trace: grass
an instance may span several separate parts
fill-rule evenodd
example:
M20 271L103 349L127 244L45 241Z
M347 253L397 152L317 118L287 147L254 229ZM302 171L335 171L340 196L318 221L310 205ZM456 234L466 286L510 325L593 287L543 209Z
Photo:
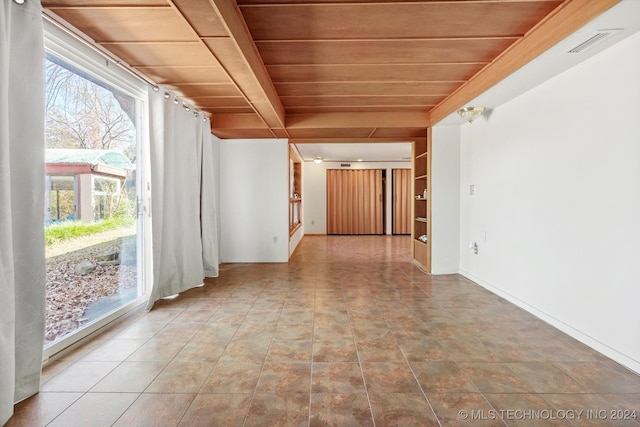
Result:
M45 227L45 239L46 245L50 245L62 241L82 236L90 235L123 227L131 225L135 222L135 218L113 217L93 223L85 223L77 221L68 221L52 224Z

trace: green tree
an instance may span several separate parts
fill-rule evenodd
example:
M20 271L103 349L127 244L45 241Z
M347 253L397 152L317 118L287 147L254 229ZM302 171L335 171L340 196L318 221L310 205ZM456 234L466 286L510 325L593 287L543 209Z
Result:
M96 149L115 149L123 152L131 161L135 163L135 127L131 118L132 102L130 98L105 87L92 79L85 78L75 71L64 67L57 62L47 60L45 69L46 89L46 147L51 148Z

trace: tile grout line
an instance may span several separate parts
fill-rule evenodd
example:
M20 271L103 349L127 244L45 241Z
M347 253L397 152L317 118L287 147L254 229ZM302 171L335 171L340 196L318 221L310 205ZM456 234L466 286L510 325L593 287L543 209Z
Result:
M410 371L421 392L433 414L440 427L443 427L437 414L420 383L412 367L407 358L405 353L399 343L396 336L393 331L386 317L385 316L384 320L399 350L403 356L404 360ZM377 299L375 299L376 305L380 310Z
M134 402L138 400L151 385L166 369L175 359L178 355L185 347L197 334L197 331L182 347L166 364L164 367L154 378L147 386ZM177 423L176 426L180 424L188 412L189 409L197 397L199 392L195 392L193 397L190 401L184 412L180 417L180 419ZM168 323L171 323L178 317L186 311L188 307L186 307L181 313ZM154 334L154 336L161 332L164 328ZM211 317L218 311L218 307L214 312ZM122 413L118 419L120 419L124 413ZM204 381L200 388L201 389L204 384ZM201 326L199 330L203 328Z
M437 407L440 410L451 403L455 405L450 409L463 407L465 403L474 402L482 407L497 408L526 398L519 396L526 392L513 392L504 391L503 393L495 392L504 396L494 396L489 390L498 390L501 392L509 388L487 386L487 393L480 390L470 375L473 373L471 370L468 375L459 367L468 361L473 363L503 364L518 378L521 377L514 370L517 364L529 364L528 370L543 369L542 365L537 367L535 363L553 365L555 368L551 372L559 369L567 375L567 380L570 378L583 387L583 391L579 393L572 391L573 389L562 386L559 382L557 386L557 396L550 396L555 393L538 393L533 390L529 394L540 397L532 397L531 399L543 399L538 402L551 409L564 405L563 402L608 403L614 407L616 396L626 395L618 404L636 407L630 403L635 397L628 396L640 396L640 391L633 385L639 383L640 376L629 377L616 369L610 359L592 360L588 359L591 355L576 346L575 351L579 351L575 360L571 358L575 352L568 351L560 354L562 358L555 357L555 345L539 347L535 344L540 341L540 337L544 339L547 337L546 333L551 333L559 338L566 338L555 331L543 329L529 319L521 320L521 317L513 317L517 320L507 322L495 323L495 328L485 329L488 324L485 325L482 319L474 315L473 318L481 323L474 325L469 316L474 304L480 302L492 303L484 298L487 295L478 293L479 300L470 299L465 303L466 297L474 295L473 289L463 286L463 281L469 281L469 286L476 284L462 277L445 278L441 280L434 277L432 282L426 276L419 277L411 274L410 268L401 268L401 266L391 265L398 262L395 258L387 261L378 259L372 260L377 254L356 248L358 257L370 256L367 260L372 264L354 264L351 258L347 259L334 258L321 264L326 279L326 290L339 290L342 296L341 303L349 323L348 329L351 333L351 345L354 345L356 360L361 370L360 373L364 393L366 394L369 411L364 410L364 397L358 397L358 402L344 408L346 411L363 410L358 412L363 418L371 417L371 422L376 425L370 392L370 388L367 387L367 377L365 376L363 365L367 364L371 354L372 360L388 360L390 356L385 356L384 351L381 353L376 352L380 350L365 343L364 346L357 346L356 332L358 337L362 337L364 341L378 336L382 329L370 328L366 327L379 316L383 320L392 335L384 340L387 340L391 348L394 341L402 355L399 361L403 360L407 364L414 380L417 381L420 392L435 415L438 425L446 425L450 420L446 416L440 420L434 408ZM310 425L314 411L312 404L314 378L317 377L322 380L322 371L316 372L314 366L316 363L314 348L316 343L320 343L323 337L322 333L316 336L314 327L321 323L327 323L326 335L324 337L333 342L334 338L347 334L347 328L342 329L340 334L330 333L335 326L339 325L332 320L343 320L329 315L328 322L321 322L321 317L317 316L316 310L324 307L316 296L320 280L317 266L315 271L314 294L305 292L302 300L298 292L298 299L296 300L296 291L301 289L299 273L305 271L299 261L287 271L286 267L284 269L257 269L257 270L244 269L235 271L242 274L231 274L229 276L233 282L232 287L238 294L236 296L241 299L249 294L242 294L242 292L250 292L252 288L238 286L243 281L243 273L246 272L256 278L248 279L250 285L263 289L258 293L258 296L253 295L251 304L246 304L245 308L238 306L241 311L262 307L259 295L265 292L265 297L277 295L268 291L273 290L286 294L284 305L273 308L278 310L281 318L289 300L294 305L288 308L297 308L296 301L302 303L313 296L313 311L310 325L311 325L311 364L309 372L309 403L306 422ZM417 372L423 376L420 362L436 362L445 357L453 363L450 367L452 370L454 363L461 372L462 376L468 380L470 387L449 383L449 385L443 383L441 387L431 387L428 381L423 386L417 378ZM266 348L262 365L256 362L255 371L259 368L258 378L251 394L251 389L246 389L247 401L233 413L239 423L249 426L255 419L248 415L252 404L257 402L254 399L256 397L261 374L264 372L271 348L278 342L275 330L268 341L266 340L259 347ZM486 356L499 357L494 361L481 362L474 356L476 349L480 351L485 350L484 346L481 349L473 346L476 341L490 346L493 344L503 344L505 340L501 335L503 330L509 333L509 339L520 341L520 338L525 347L529 347L542 355L542 360L526 351L517 348L512 352L510 346L505 347L505 350L509 350L506 361L500 361L505 357L494 351L487 353ZM418 325L411 322L409 315L419 321L418 317L424 318L423 323L426 338L429 330L444 338L442 341L434 337L438 344L454 338L460 342L468 341L469 346L459 349L456 347L442 348L443 353L428 351L430 340L422 341L421 334L411 334ZM59 422L70 417L70 411L64 419L59 417L79 400L99 391L94 391L101 382L116 370L120 369L137 350L122 360L114 360L115 366L98 380L87 391L77 392L79 397L71 402L61 401L60 407L56 407L53 417L48 423L54 423L57 418ZM198 331L183 344L173 357L161 362L162 370L148 383L142 392L136 392L138 397L130 396L134 401L117 417L116 422L136 403L150 386L173 360L174 363L186 346L194 342ZM163 321L162 329L155 332L155 326L136 329L141 334L143 344L139 348L153 340L162 331L178 324L175 318L169 321ZM52 371L57 373L48 379L48 381L54 379L83 359L69 360L61 366L62 370L52 369ZM376 399L372 400L384 405L379 413L381 421L386 415L387 404L392 404L395 409L404 405L396 406L396 402L388 396L390 400L383 398L381 402ZM412 305L412 299L421 298L418 293L411 290L420 290L424 293L433 297L433 306L417 301ZM116 343L118 335L100 341L100 344L90 349L78 352L84 357L101 345L109 345L110 342ZM340 256L351 254L352 247L342 247L342 241L334 247ZM184 417L191 407L193 399L187 405L183 413L171 413L179 422L188 420ZM201 415L211 420L222 415L211 411L210 408L199 408L205 410ZM126 390L135 390L125 385L111 381L114 389L122 389L123 392L112 392L113 393L131 393ZM267 289L270 283L258 282L258 277L268 276L277 280ZM536 330L546 332L538 337L538 340L529 341L528 336ZM455 404L457 397L454 396L461 393L469 393L469 398L473 400L463 400ZM434 372L437 376L438 372L446 372L448 369L438 371L438 363L434 363L427 372ZM328 301L327 307L331 307L332 301L337 295L323 294ZM367 311L368 303L375 302L377 312ZM331 409L321 414L336 416L343 414L341 411L332 412ZM38 409L44 402L36 399L31 409ZM146 349L147 357L152 358L155 354L151 346ZM108 355L108 347L100 351L94 357L99 359L101 354ZM374 380L368 385L373 386L374 398L378 383ZM225 348L231 343L238 330L233 331L232 338L226 341ZM121 350L127 347L118 348L113 347L113 354L122 353ZM199 298L204 301L205 296L190 294L194 299ZM271 408L267 401L267 410L276 412L281 409ZM198 396L207 380L206 378L195 395ZM174 337L183 330L177 328L173 330ZM194 362L206 363L204 360L192 357ZM117 416L118 411L109 411L109 416ZM230 292L228 286L220 289L226 295L226 292ZM288 276L277 282L280 273ZM389 376L390 385L395 379L401 377ZM339 281L340 274L344 274L347 280ZM320 410L328 409L325 400ZM442 318L438 314L438 307L441 307L443 316ZM379 388L383 396L387 390L384 387ZM476 379L480 385L484 384L483 378ZM344 415L354 416L355 412L345 412ZM129 327L134 326L132 323L118 333L124 332ZM92 365L85 365L85 369L93 370ZM156 319L169 319L161 314ZM75 408L73 413L75 417L80 412ZM316 261L300 260L305 264ZM493 405L486 396L490 396L491 400L497 403ZM490 315L494 310L487 310L486 315ZM407 340L405 348L400 347L401 342L404 346L405 340ZM532 327L528 327L523 322L531 323ZM298 252L298 257L308 253ZM501 422L508 425L506 417ZM227 284L224 280L219 283L224 286ZM64 386L64 378L58 380ZM536 406L530 402L529 409ZM244 357L244 351L239 354L239 357ZM122 401L127 402L128 398L122 397ZM270 301L264 301L265 308ZM262 319L254 316L254 321ZM246 408L244 418L242 408ZM605 390L599 393L592 390ZM428 396L434 399L433 405ZM279 395L282 388L275 392ZM183 314L188 308L182 308ZM350 268L345 263L353 264ZM164 305L161 308L173 307ZM230 298L229 302L237 301ZM443 317L448 312L450 316ZM403 389L397 389L400 394ZM415 398L418 404L418 394ZM304 411L299 414L304 417ZM416 359L412 362L408 358ZM244 323L246 315L242 318ZM150 331L152 335L146 336ZM215 296L212 292L209 296ZM382 328L383 323L378 324ZM411 363L415 364L415 370ZM211 377L211 371L207 377ZM593 368L594 372L588 371ZM404 324L403 319L408 322Z
M316 302L317 280L317 270L316 272L316 276L314 280L313 307L313 315L311 325L311 357L310 372L309 379L310 377L309 390L308 417L308 426L312 425L311 424L312 411L313 381L313 374L315 363L314 355L315 331Z
M351 332L353 342L357 357L364 388L368 403L372 421L373 427L376 427L376 421L373 408L370 397L369 392L369 387L368 387L362 364L362 359L360 355L360 351L358 350L358 346L356 342L355 335L353 330L353 326L351 314L351 309L347 304L347 314L349 318L349 325ZM344 300L344 289L342 286L343 298Z
M264 371L267 360L268 355L275 336L275 328L272 335L264 357L260 371L258 375L258 379L254 388L251 398L247 407L247 410L243 422L243 427L245 426L248 420L251 409L256 396L258 387L260 383L260 379ZM264 285L262 285L261 292L252 305L252 308L264 290ZM282 311L284 307L284 302L279 311L278 320L279 321ZM247 315L248 313L251 309L248 310ZM276 323L276 329L277 327L277 321ZM246 322L246 315L245 320Z

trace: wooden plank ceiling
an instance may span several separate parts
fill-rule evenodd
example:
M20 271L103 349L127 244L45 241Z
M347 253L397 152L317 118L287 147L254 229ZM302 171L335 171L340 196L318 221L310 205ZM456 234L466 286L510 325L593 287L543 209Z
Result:
M619 0L505 0L355 1L327 0L143 0L42 0L43 6L156 83L171 87L211 116L212 132L220 138L262 138L285 137L299 141L406 141L425 136L425 128L442 119L616 3Z

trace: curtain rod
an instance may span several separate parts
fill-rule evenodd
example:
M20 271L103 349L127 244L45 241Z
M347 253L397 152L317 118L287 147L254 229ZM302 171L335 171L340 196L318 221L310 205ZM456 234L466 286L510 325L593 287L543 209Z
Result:
M49 10L43 9L43 18L60 29L73 38L100 55L118 66L123 70L141 81L149 85L157 92L160 90L160 86L145 76L137 70L127 64L84 34L76 28ZM197 118L200 112L205 120L208 118L206 113L200 110L194 108L194 113ZM183 106L188 112L190 107L183 101ZM180 94L179 98L187 99ZM178 96L175 97L177 101Z
M141 73L134 69L117 57L79 31L79 30L49 10L43 9L43 16L49 23L53 24L73 38L91 49L113 63L117 65L122 69L138 79L152 86L156 87L159 86Z

